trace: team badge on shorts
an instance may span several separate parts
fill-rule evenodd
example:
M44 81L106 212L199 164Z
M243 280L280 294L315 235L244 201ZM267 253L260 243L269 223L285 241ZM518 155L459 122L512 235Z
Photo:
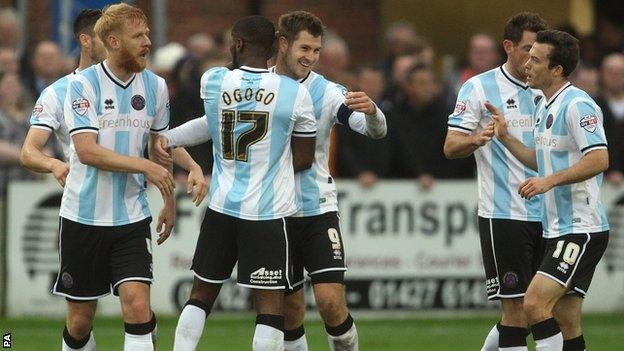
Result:
M145 99L143 96L139 95L134 95L131 99L131 104L134 109L138 111L142 110L145 106Z
M71 275L67 272L63 272L61 277L61 281L64 287L68 289L72 288L73 284L73 279Z
M503 278L503 283L506 288L513 288L517 287L519 280L519 279L518 275L514 272L506 272Z

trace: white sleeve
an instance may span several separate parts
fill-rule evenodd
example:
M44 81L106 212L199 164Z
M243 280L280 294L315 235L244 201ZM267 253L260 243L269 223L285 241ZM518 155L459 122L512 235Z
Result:
M150 133L155 134L160 134L169 129L170 114L169 101L168 90L166 82L162 78L158 77L158 102L154 122L150 129Z
M600 108L596 105L586 100L583 100L569 105L565 115L567 128L574 139L580 151L585 154L593 150L607 148L607 142L603 125L603 117Z
M295 119L294 127L292 135L298 137L316 137L316 119L314 115L312 100L308 90L304 87L300 85L298 95L296 108L293 115Z
M448 130L451 130L469 134L475 131L479 124L482 114L481 112L483 108L481 99L474 82L470 80L463 84L458 94L454 112L448 117Z
M96 98L93 88L89 82L81 76L79 76L69 82L67 94L64 105L64 114L68 130L70 135L86 132L99 133L99 122L95 106Z
M30 122L31 127L51 131L58 129L60 125L60 119L63 118L63 105L58 103L59 102L53 87L51 86L44 89L34 107L31 115Z
M352 112L348 120L349 127L354 131L374 139L379 139L385 137L387 130L386 119L384 114L376 104L376 111L375 115L366 115L360 112Z
M170 147L185 147L192 146L204 143L211 140L207 117L204 114L204 116L193 119L173 129L166 131L161 134L167 138Z

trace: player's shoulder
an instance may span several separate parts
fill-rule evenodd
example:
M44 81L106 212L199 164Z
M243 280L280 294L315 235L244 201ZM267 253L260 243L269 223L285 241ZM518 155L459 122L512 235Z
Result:
M166 85L166 81L165 79L154 72L148 69L144 69L140 74L145 76L146 77L148 81L157 82L158 85Z
M579 111L592 111L601 112L600 108L593 98L585 91L577 87L570 85L570 86L567 90L568 90L562 100L562 104L565 104L568 111L570 106L575 106Z
M469 84L476 86L480 85L483 89L494 88L498 89L498 81L504 77L500 68L501 67L497 67L484 72L483 72L472 77L465 82L464 85Z
M219 66L217 67L213 67L205 71L202 75L201 80L204 81L215 75L224 75L228 72L232 70L226 67Z

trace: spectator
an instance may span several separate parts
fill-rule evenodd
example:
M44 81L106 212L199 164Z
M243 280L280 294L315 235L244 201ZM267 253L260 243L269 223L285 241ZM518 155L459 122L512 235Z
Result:
M21 48L19 47L22 36L19 20L16 12L11 8L0 8L0 48L10 48L17 52Z
M380 65L385 75L386 76L390 76L393 70L395 59L404 55L413 53L417 47L421 46L420 43L421 39L418 35L413 25L406 21L400 21L394 23L389 26L385 33L385 37L386 55L383 59Z
M0 72L11 73L18 73L19 67L17 56L15 50L9 47L0 47Z
M29 76L25 77L25 85L31 96L36 97L48 86L56 81L63 73L65 67L64 58L58 45L50 41L41 41L36 46L32 56L31 67L32 72Z
M594 98L600 94L600 82L598 70L594 67L586 64L580 64L571 76L570 79L571 83L577 87L585 91Z
M328 79L342 84L347 87L352 87L354 83L355 79L349 70L350 66L350 58L349 49L346 41L334 32L327 30L324 35L322 53L318 66L318 71Z
M622 155L624 151L624 144L623 140L624 130L624 54L618 53L614 53L605 57L600 68L600 77L602 84L602 94L598 96L595 100L603 112L605 132L609 145L609 170L605 175L605 179L617 185L624 185L624 163L622 159Z
M474 172L474 161L466 159L459 163L447 160L443 153L443 147L447 129L447 120L448 110L445 102L441 95L440 83L431 67L422 64L413 68L407 75L407 79L404 89L406 99L404 103L394 107L392 118L397 120L399 135L399 148L407 150L407 155L405 167L402 171L408 177L417 176L423 189L429 189L437 178L473 178Z
M0 200L5 197L8 180L35 179L35 174L28 171L19 165L20 150L29 127L28 118L30 114L30 106L24 99L24 90L17 73L0 73Z

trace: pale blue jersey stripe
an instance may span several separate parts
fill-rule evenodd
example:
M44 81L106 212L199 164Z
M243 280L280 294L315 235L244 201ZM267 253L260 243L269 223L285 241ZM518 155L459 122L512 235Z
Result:
M530 89L525 89L517 87L519 103L518 101L518 105L521 114L527 116L532 116L535 109L535 105L532 94ZM541 208L540 203L540 198L537 196L529 200L524 200L525 209L527 215L527 219L532 219L541 220L541 216L540 212ZM522 132L522 141L524 145L530 148L535 148L533 131ZM538 174L535 171L528 167L524 166L524 172L525 178L534 177Z
M139 181L140 191L138 198L138 200L141 204L143 214L147 217L151 216L147 200L146 193L146 185L147 187L145 176L142 172L138 176ZM142 142L141 155L145 155L145 149L148 144L150 134L145 131L143 135Z
M79 115L76 111L72 109L73 129L80 128L88 127L92 127L89 119L87 115ZM71 90L70 94L72 102L80 98L84 98L84 86L82 82L78 81L71 82Z
M94 217L97 196L98 174L99 172L97 168L90 166L86 166L86 173L79 192L78 215L79 222L83 224L92 225Z
M112 187L113 195L112 193L113 205L113 222L117 225L125 224L129 222L129 218L127 208L125 202L126 197L125 195L128 176L128 173L112 172ZM117 131L115 134L115 153L127 156L129 155L129 131Z
M146 95L146 111L148 116L154 118L156 115L157 102L157 98L156 94L158 90L159 86L157 79L155 74L145 69L142 74L143 82L144 86L146 87L145 91ZM147 87L155 87L155 89L147 89Z
M222 168L221 147L220 123L221 117L219 107L222 84L228 70L224 68L214 69L209 77L204 88L207 97L204 101L204 107L205 113L208 123L214 150L213 155L213 168L210 189L209 201L213 196L219 186L218 179L223 170Z
M492 167L494 186L493 192L494 200L494 206L493 217L507 219L511 217L511 190L509 186L509 161L505 152L505 148L497 139L493 139L490 143L492 163ZM500 110L504 108L501 98L501 93L496 81L496 71L491 71L479 76L485 95L486 99Z
M590 132L588 131L584 132L586 144L588 146L599 144L606 144L607 141L603 133L603 128L598 128L601 126L597 126L594 132ZM580 117L592 115L598 117L599 115L598 111L596 111L595 107L588 102L578 102L576 105ZM580 120L576 122L580 124Z
M224 211L233 216L239 217L243 198L246 194L250 179L250 168L254 155L249 151L247 157L247 162L236 160L236 154L239 152L238 147L238 141L241 135L253 128L253 123L238 123L238 114L242 111L254 111L257 104L255 99L247 100L243 98L243 101L237 104L236 111L236 116L237 120L234 129L234 142L235 146L234 151L235 163L234 184L226 196L224 204ZM241 96L249 88L256 92L258 88L263 76L259 73L244 72L241 81Z
M101 97L100 86L100 82L95 66L89 68L79 73L82 75L88 80L93 89L96 99L95 103L95 107L98 117L102 113L100 101Z
M469 100L471 96L472 92L474 88L474 84L469 81L464 83L460 89L458 93L457 101L465 102ZM463 114L456 115L452 114L453 115L449 116L448 124L454 126L462 126L463 118L462 119Z
M57 98L57 102L61 108L61 112L64 105L67 91L67 87L69 82L69 78L68 77L64 77L58 81L53 85L53 88L55 92Z
M546 194L542 194L544 195L540 195L540 207L541 211L542 227L544 231L549 228L548 215L548 209L546 203ZM536 156L538 167L538 177L545 177L545 169L544 150L540 149L536 149ZM541 123L540 128L545 123Z
M261 192L258 214L264 216L272 215L275 213L274 208L274 197L275 193L274 184L275 178L281 167L279 160L283 154L286 145L290 139L290 126L299 87L298 83L285 77L280 77L280 82L277 99L271 120L271 137L268 163L271 167L262 181Z
M302 207L301 211L307 216L320 214L320 190L317 181L317 172L316 168L312 167L300 172L300 188L301 192L300 196L302 203ZM322 116L325 93L330 82L319 75L310 85L308 89L312 99L313 105L313 111L317 122Z
M114 85L115 89L116 95L118 102L117 101L118 107L118 115L128 115L130 112L130 106L132 94L131 88L129 87L125 89L116 84Z
M572 230L573 212L573 203L571 185L561 185L553 188L554 192L555 204L559 221L559 225L558 232L564 232ZM566 151L551 151L550 154L553 174L570 167L569 160L569 153Z

